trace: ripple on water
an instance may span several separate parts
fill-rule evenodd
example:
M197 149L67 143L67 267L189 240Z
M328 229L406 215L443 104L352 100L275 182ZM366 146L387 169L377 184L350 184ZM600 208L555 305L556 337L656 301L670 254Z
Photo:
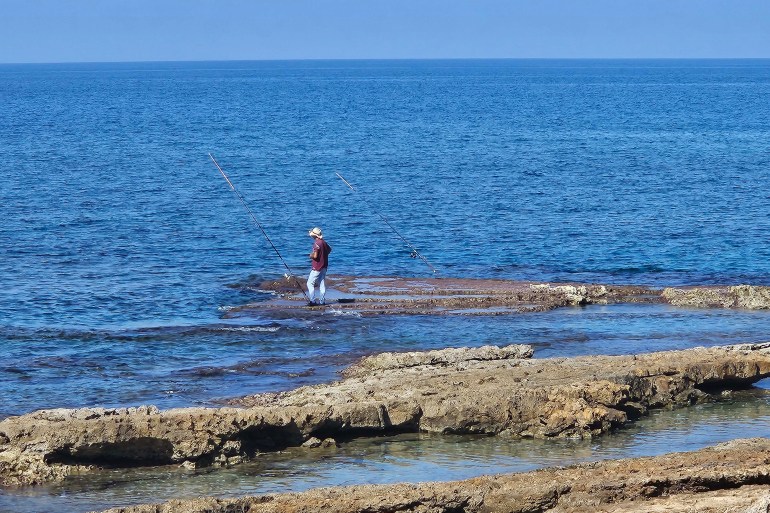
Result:
M532 343L537 358L602 354L622 354L744 342L765 341L770 330L770 312L680 309L662 305L599 305L509 316L479 317L455 316L397 316L317 315L302 319L259 317L209 323L105 329L0 328L5 354L0 374L0 417L44 408L94 406L114 407L154 404L161 408L218 404L224 398L289 389L337 379L337 371L367 353L430 350L448 347Z

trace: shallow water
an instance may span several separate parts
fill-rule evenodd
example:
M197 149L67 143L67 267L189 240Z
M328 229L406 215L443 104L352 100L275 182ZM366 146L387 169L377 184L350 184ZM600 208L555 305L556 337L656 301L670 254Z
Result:
M658 411L626 428L592 440L508 440L499 437L447 436L412 434L354 440L336 448L312 450L292 449L280 453L263 455L252 462L225 469L186 470L177 467L107 471L99 475L73 478L63 484L14 491L0 498L0 504L17 513L77 512L138 503L154 502L170 498L192 498L204 495L226 497L305 490L314 487L358 484L458 480L486 474L527 471L548 466L563 465L614 458L658 455L677 450L692 450L741 437L770 436L770 390L762 389L736 393L733 398L714 404L706 404L675 411Z
M253 317L200 325L109 330L31 330L23 335L7 336L5 357L0 366L0 392L6 393L0 406L0 417L42 408L154 404L162 408L195 405L219 405L225 399L251 393L281 390L338 379L337 372L365 354L389 351L407 351L483 345L533 344L536 357L617 354L763 341L770 339L770 312L684 309L660 305L610 305L559 309L550 312L500 316L398 316L358 317L349 314L337 315L331 308L319 313L282 319Z

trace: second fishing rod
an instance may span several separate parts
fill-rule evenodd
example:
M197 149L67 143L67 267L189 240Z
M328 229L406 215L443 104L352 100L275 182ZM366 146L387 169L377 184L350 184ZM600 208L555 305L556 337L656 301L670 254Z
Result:
M297 279L296 276L288 265L264 229L243 197L233 184L211 153L208 153L209 157L217 168L249 214L253 222L261 232L264 237L270 245L288 272L287 278L293 278L295 284L308 302L310 302L310 299L302 286Z
M372 210L396 235L411 251L411 257L420 259L432 270L434 274L438 272L436 268L404 237L379 211L372 209ZM359 194L358 190L339 173L337 171L336 175L347 187L357 195Z

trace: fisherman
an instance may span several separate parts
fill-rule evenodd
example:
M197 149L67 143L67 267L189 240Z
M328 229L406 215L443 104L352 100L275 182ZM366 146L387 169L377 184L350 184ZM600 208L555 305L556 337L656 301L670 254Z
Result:
M309 257L311 260L312 268L307 283L309 301L308 306L314 306L317 304L325 305L325 280L328 264L328 256L332 249L330 245L324 240L322 230L318 227L313 227L307 234L315 240ZM320 295L320 303L315 303L315 288L318 283Z

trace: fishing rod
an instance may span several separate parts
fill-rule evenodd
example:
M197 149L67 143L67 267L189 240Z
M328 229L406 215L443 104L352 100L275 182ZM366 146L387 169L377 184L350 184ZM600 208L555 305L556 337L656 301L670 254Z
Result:
M209 153L210 158L224 178L232 190L236 195L249 214L253 222L259 229L285 267L288 272L287 279L290 275L294 280L297 287L302 293L306 300L309 302L311 301L294 274L283 258L280 253L267 234L262 225L261 225L243 197L234 186L229 178L212 155L213 154Z
M376 210L372 209L374 213L378 215L383 222L412 250L411 257L414 258L419 258L435 273L437 273L437 269L408 241L397 231L383 215ZM354 193L358 194L358 191L339 173L335 173L337 177L341 179Z

